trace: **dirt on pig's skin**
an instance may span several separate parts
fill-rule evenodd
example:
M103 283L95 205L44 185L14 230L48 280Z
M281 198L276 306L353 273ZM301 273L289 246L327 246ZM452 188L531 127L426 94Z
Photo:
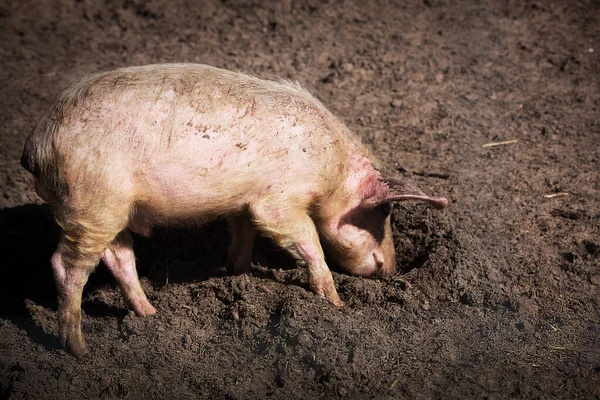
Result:
M0 49L3 53L0 142L0 398L136 398L279 399L338 398L600 398L600 193L599 64L600 4L593 1L460 1L358 2L144 1L55 1L1 3ZM49 263L58 232L47 207L35 195L30 176L18 163L23 144L35 120L47 110L54 96L80 75L125 66L162 62L198 62L272 78L287 78L301 83L369 144L387 168L412 179L429 194L450 198L450 209L441 212L406 202L393 209L393 224L400 274L390 279L366 279L333 272L345 308L337 309L308 291L305 271L265 240L257 242L252 275L226 277L224 263L229 234L222 220L203 227L161 230L150 239L134 238L139 271L149 298L159 313L144 319L129 313L113 281L102 265L92 275L83 297L83 330L92 354L79 361L62 350L57 337L56 295ZM483 148L484 144L510 140L518 142Z

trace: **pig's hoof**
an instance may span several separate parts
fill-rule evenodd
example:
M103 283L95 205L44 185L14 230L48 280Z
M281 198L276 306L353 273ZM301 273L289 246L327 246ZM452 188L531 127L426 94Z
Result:
M340 307L344 306L345 304L340 298L334 285L333 281L330 277L329 280L310 280L310 286L312 291L321 297L325 299L335 306Z
M337 294L337 292L333 298L329 296L325 297L325 299L335 306L337 307L341 307L345 306L345 302L341 300Z
M144 312L143 316L148 316L155 315L157 311L150 303L147 303L147 305L145 305L143 310Z
M67 348L69 352L79 359L89 353L82 334L80 324L78 321L67 321L67 323L59 321L59 338L62 346Z
M321 290L317 291L317 295L318 294L323 298L332 304L337 307L341 307L345 306L345 304L341 299L338 294L334 287L333 289L329 290Z
M73 338L69 337L66 341L66 346L70 353L74 355L77 358L81 358L90 353L82 337L77 338ZM62 344L65 345L65 343Z
M82 358L88 355L89 351L85 345L84 343L82 346L69 346L69 351L77 358Z
M136 315L141 317L153 315L157 312L155 308L145 299L142 302L141 300L135 304L132 304L132 308Z

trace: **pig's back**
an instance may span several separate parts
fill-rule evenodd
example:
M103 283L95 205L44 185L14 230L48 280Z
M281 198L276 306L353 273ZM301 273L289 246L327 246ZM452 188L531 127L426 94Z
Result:
M53 133L55 159L62 163L62 175L70 185L100 179L89 175L98 174L108 178L107 185L117 185L133 193L138 203L148 205L156 214L184 213L190 202L205 204L215 214L248 204L254 197L286 192L290 196L307 196L330 190L331 183L340 180L344 169L340 165L349 138L346 128L306 91L297 85L286 82L273 82L202 65L188 64L173 64L128 68L86 77L65 91L58 99L51 120L60 120Z

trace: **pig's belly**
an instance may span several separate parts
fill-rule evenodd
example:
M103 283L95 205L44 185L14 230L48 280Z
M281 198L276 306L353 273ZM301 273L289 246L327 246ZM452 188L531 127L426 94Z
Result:
M259 161L250 145L243 149L233 145L229 147L199 151L175 151L177 155L145 166L138 175L136 194L136 206L132 216L133 226L195 222L202 222L221 216L243 212L254 201L270 191L283 186L288 186L289 166L279 165L280 161L262 155ZM144 229L140 228L131 230L142 233Z
M136 201L136 212L153 223L159 223L177 220L194 219L210 219L221 215L239 212L245 208L253 196L252 189L248 188L243 182L228 180L226 174L219 174L218 169L200 169L186 168L180 165L165 166L161 171L153 171L147 175Z

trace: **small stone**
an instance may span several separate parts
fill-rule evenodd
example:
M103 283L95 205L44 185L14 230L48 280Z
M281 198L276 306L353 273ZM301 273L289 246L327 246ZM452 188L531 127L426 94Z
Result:
M438 72L435 76L435 79L438 84L439 84L443 83L444 79L444 74L442 72Z
M394 99L390 104L393 108L402 108L403 104L402 100L398 99Z
M311 337L308 333L304 332L300 332L297 337L298 345L304 348L309 348L313 345L313 341Z

